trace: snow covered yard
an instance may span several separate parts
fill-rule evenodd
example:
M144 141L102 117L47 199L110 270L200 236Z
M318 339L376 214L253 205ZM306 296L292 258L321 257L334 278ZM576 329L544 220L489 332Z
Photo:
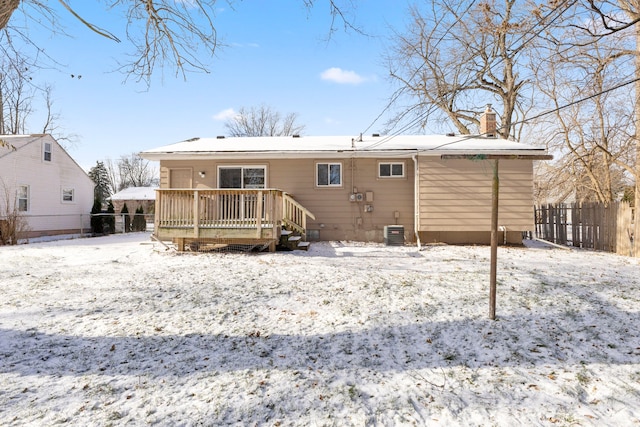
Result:
M608 254L543 248L499 248L497 321L488 320L489 247L434 246L423 249L337 242L312 244L309 252L246 254L176 254L150 242L147 232L98 238L69 240L0 248L0 425L308 425L465 425L620 426L640 424L640 260Z

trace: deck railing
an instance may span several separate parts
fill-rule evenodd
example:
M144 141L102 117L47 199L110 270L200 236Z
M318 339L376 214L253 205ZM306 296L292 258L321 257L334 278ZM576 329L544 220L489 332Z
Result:
M258 237L264 228L276 229L282 225L287 225L304 235L306 231L306 216L315 217L285 192L275 189L158 189L156 199L156 229L192 229L194 232L184 237L199 237L199 229L234 229L255 230Z
M307 230L306 222L307 216L313 219L316 219L314 215L291 197L288 193L283 193L283 222L285 226L292 228L303 236L306 241L306 228Z

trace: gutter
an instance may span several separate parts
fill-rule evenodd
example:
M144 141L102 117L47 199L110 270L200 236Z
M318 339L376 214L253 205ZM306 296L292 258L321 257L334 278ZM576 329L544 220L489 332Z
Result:
M421 244L418 229L420 221L419 208L420 208L419 193L419 169L418 165L417 154L415 154L411 157L414 163L414 232L416 239L417 246L419 251L421 250Z

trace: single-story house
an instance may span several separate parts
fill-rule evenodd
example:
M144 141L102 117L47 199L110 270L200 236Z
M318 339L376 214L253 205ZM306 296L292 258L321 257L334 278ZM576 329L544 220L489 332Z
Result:
M49 235L82 233L90 230L90 212L93 202L95 184L87 174L52 136L47 134L33 135L0 135L0 180L0 220L6 220L7 212L16 212L24 219L26 227L20 238L29 238Z
M112 201L113 206L116 213L120 213L126 202L128 211L132 214L140 207L142 207L145 214L150 214L154 213L157 187L128 187L112 195L107 199Z
M482 135L440 135L302 136L229 138L195 138L139 153L144 159L160 161L160 186L156 200L155 232L158 238L176 240L181 248L190 241L212 239L248 239L274 241L281 238L282 229L292 229L307 240L347 240L398 243L410 242L490 243L494 184L499 183L498 223L501 241L517 244L522 242L522 232L534 230L533 189L533 161L551 159L543 148L498 138L495 131L495 114L488 108L481 120Z
M233 217L260 217L260 227L269 229L274 224L266 213L270 206L265 194L276 190L273 220L287 222L287 216L296 216L300 231L309 240L340 240L396 242L395 233L401 232L403 242L489 243L491 231L492 187L495 166L498 160L500 241L517 244L522 242L522 232L534 229L533 192L533 161L550 159L543 148L493 137L460 135L409 135L387 136L374 134L370 136L303 136L228 138L196 138L141 152L143 158L160 162L160 185L156 207L156 232L160 238L219 238L233 235L224 232L224 227L232 227L235 223L221 221ZM255 194L260 194L259 205L247 206L248 200L255 200ZM295 215L289 215L291 202L296 205ZM271 237L279 237L275 225ZM254 215L257 208L263 215ZM268 234L255 233L257 238ZM285 208L280 208L284 196Z

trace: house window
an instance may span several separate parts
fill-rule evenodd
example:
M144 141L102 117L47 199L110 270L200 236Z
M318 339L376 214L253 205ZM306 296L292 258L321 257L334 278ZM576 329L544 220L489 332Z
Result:
M50 162L52 158L52 144L45 141L43 149L44 157L43 156L44 161Z
M316 182L317 186L323 187L334 186L341 186L342 182L341 163L317 163L316 167L317 171L316 176Z
M29 186L25 185L20 185L17 190L17 197L18 211L23 212L27 212L29 209Z
M239 166L237 167L219 167L218 174L218 188L234 188L257 189L265 188L266 182L266 166Z
M65 203L70 203L74 201L74 189L72 188L63 188L62 191L62 202Z
M379 178L400 177L405 177L404 170L404 162L380 162L379 165Z

